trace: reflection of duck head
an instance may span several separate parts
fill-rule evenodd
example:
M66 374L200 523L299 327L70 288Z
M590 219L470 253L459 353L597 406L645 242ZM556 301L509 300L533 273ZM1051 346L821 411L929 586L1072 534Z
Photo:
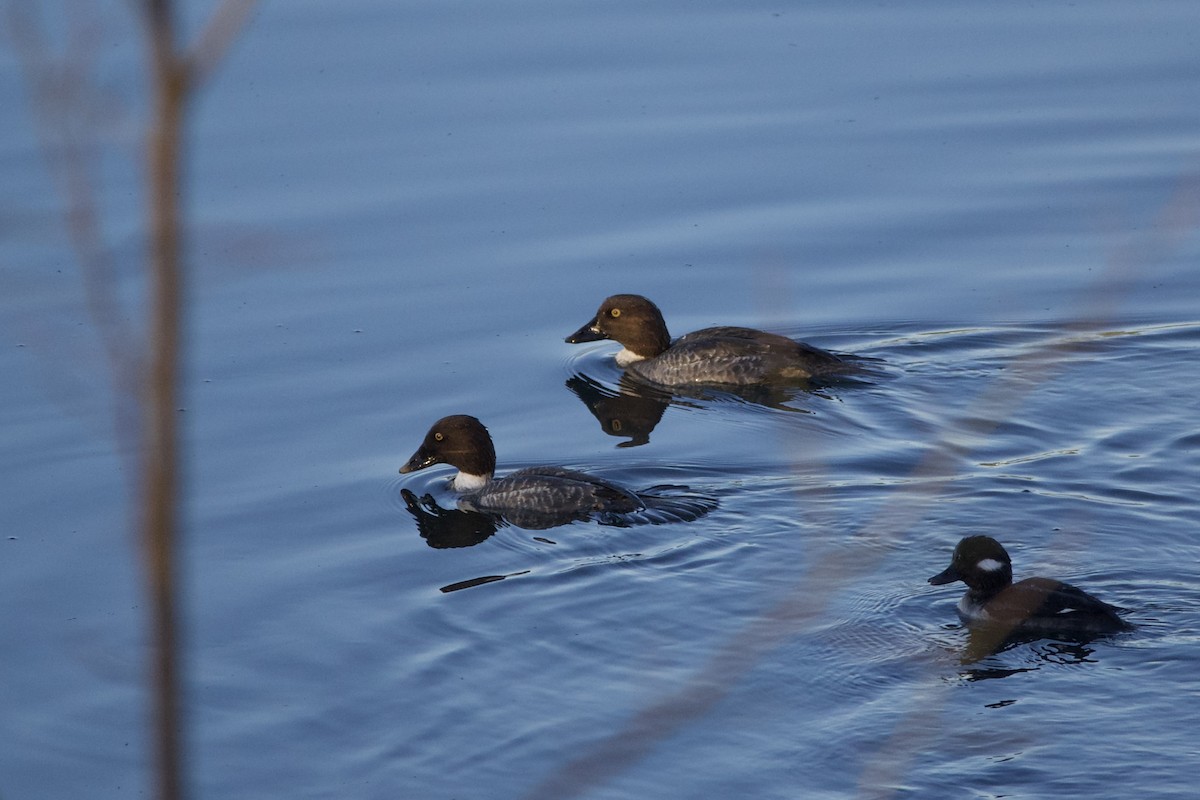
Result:
M401 494L407 509L416 521L419 533L429 546L436 549L459 548L477 545L495 533L499 526L499 522L487 514L456 509L446 509L439 507L430 495L419 498L410 490L401 488Z
M661 419L669 403L667 399L658 392L621 389L615 392L587 376L574 375L566 381L567 388L581 400L597 420L605 433L617 437L627 437L628 441L619 442L618 447L632 447L648 443L650 434Z

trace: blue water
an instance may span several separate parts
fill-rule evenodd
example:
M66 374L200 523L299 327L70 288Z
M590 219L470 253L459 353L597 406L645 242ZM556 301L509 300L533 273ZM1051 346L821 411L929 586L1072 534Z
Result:
M180 414L187 436L186 631L189 780L198 797L1172 797L1194 795L1200 630L1200 370L1200 85L1196 3L962 4L406 3L265 3L194 111L189 197L191 265L188 380ZM59 185L45 166L25 75L11 47L0 52L0 484L0 797L121 797L151 794L145 602L131 521L132 468L113 427L116 395L62 221ZM502 471L548 462L583 468L635 487L674 482L717 497L721 507L695 523L620 528L583 522L539 532L503 526L472 546L431 547L399 492L438 493L448 469L396 474L437 417L473 413L492 429ZM749 324L885 362L876 381L766 398L713 394L660 404L622 395L612 344L564 345L606 295L624 290L654 298L676 335L710 324ZM1088 642L1035 640L977 659L953 612L959 589L926 585L964 534L992 534L1010 548L1017 576L1058 576L1128 609L1134 632ZM96 185L129 319L138 320L140 47L125 3L101 7L97 72L118 108L94 125L103 166ZM581 384L606 401L601 422L577 396Z

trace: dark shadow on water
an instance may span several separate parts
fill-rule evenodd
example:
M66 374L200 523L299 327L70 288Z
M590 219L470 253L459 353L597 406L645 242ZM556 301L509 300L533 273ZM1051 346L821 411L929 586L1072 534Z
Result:
M530 570L525 570L520 572L498 575L494 575L484 576L457 582L442 587L438 590L443 593L448 593L496 582L512 577L529 574Z

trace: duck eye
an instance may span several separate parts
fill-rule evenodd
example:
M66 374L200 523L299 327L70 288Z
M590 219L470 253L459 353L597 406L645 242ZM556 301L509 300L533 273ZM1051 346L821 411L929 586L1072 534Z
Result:
M435 432L434 437L436 441L442 441L444 437L442 433L440 432Z
M616 318L620 316L621 312L619 308L612 308L609 313L612 318Z

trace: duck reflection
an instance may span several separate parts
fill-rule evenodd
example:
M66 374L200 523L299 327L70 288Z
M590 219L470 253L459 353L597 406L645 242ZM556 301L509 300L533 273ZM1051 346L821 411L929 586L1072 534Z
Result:
M808 396L836 399L828 390L835 385L828 381L795 383L786 385L736 386L705 386L672 387L669 391L643 382L626 374L620 377L615 389L587 375L574 375L565 382L566 387L585 405L608 435L627 439L616 447L632 447L648 444L651 433L659 423L670 405L698 407L703 403L735 400L791 413L812 414L811 410L796 405L798 400ZM850 384L851 380L845 379L838 384Z
M502 524L500 520L480 512L441 508L430 494L419 497L410 490L401 488L401 495L407 509L414 518L420 535L430 547L437 549L448 549L474 546L484 541L495 533Z
M1096 662L1095 649L1089 646L1093 641L1110 636L1110 634L1079 634L1056 640L1049 640L1030 634L1013 634L997 628L982 627L970 627L968 631L968 640L960 656L960 664L971 667L963 672L963 678L974 681L1007 677L1011 675L1035 670L1045 664L1064 665L1077 665ZM990 657L1027 644L1037 662L1019 667L981 666L972 666Z
M616 447L634 447L648 443L650 434L660 421L670 403L670 395L645 387L640 387L622 378L620 389L615 391L587 376L575 375L566 381L567 388L581 400L597 420L605 433L611 436L628 439L619 443Z
M837 398L832 389L838 386L860 385L864 382L845 377L836 381L799 379L786 384L738 385L699 385L687 387L672 387L672 396L675 402L735 400L780 411L805 414L814 413L810 410L797 404L813 396L829 401ZM627 379L631 383L636 383L636 379Z

